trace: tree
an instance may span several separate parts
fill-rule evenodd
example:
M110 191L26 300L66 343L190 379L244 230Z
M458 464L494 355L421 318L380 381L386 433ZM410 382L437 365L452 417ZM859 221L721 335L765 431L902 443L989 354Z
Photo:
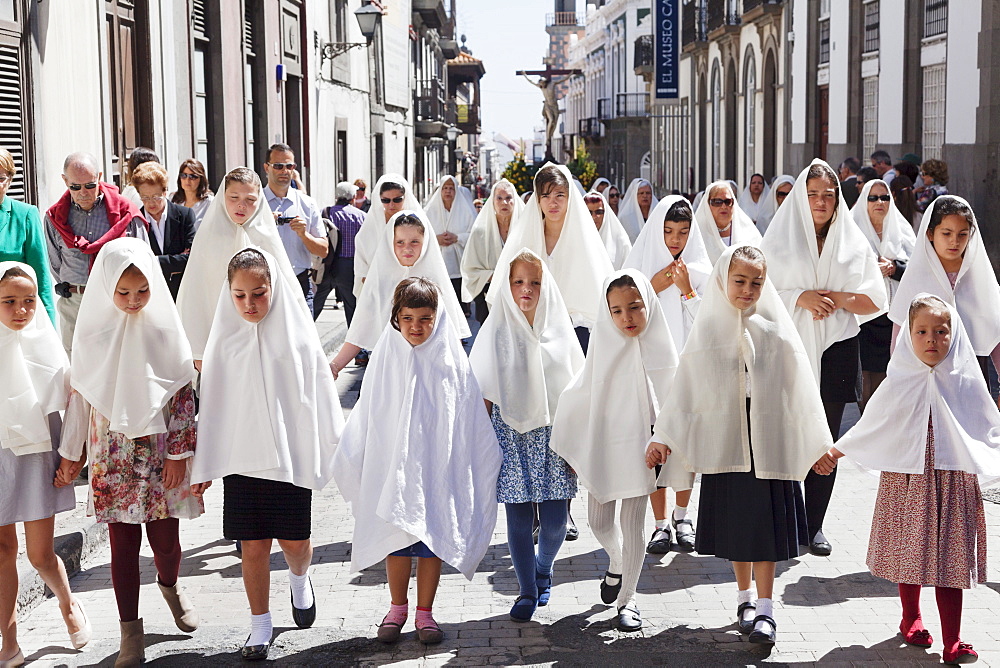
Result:
M585 189L589 189L597 177L597 163L591 159L584 143L580 142L576 149L574 157L567 165L571 173L581 182Z
M512 183L520 195L533 190L533 180L536 170L533 166L526 163L524 153L522 152L516 152L512 161L507 164L502 176Z

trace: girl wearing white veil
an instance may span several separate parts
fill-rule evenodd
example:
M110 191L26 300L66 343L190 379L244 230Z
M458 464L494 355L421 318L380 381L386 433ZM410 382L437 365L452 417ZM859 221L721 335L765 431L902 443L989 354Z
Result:
M878 265L883 277L890 304L914 249L916 239L911 225L895 206L887 184L878 178L865 183L857 201L851 212L854 219L877 255ZM868 400L884 378L889 360L893 326L888 314L884 313L876 318L862 324L860 335L860 356L862 372L862 401L860 406L863 411Z
M761 241L761 235L751 219L741 208L736 200L735 192L730 181L715 181L706 188L704 196L694 210L694 219L698 226L708 254L709 260L714 264L723 253L727 247L742 245L758 246Z
M621 269L632 248L631 242L628 235L617 216L611 209L604 197L600 193L590 192L585 196L584 200L604 243L615 270Z
M617 214L630 239L634 243L652 210L656 205L658 201L653 192L651 183L645 179L635 178L630 184L622 198Z
M402 175L390 173L381 176L375 184L370 208L365 216L365 221L355 239L355 276L354 295L360 298L362 286L381 240L384 227L394 215L404 210L410 211L419 215L423 215L423 209L407 180Z
M461 262L473 224L476 220L477 214L472 195L468 188L463 188L454 176L447 175L442 178L437 187L425 204L424 211L434 230L448 274L455 291L456 297L463 302L463 310L468 310L467 299L463 299Z
M488 314L486 296L495 267L511 230L524 208L524 204L517 195L515 187L506 179L500 179L493 187L471 230L462 259L462 301L475 303L476 318L482 325Z
M761 249L767 255L770 268L769 275L801 337L818 383L832 438L838 437L845 405L860 400L861 383L859 343L860 324L874 318L888 307L884 280L870 245L852 218L841 193L839 179L826 162L816 159L800 173L789 195L773 219ZM821 531L836 475L825 477L811 472L804 485L812 552L820 556L828 556L833 548Z
M598 177L592 184L589 192L593 192L598 193L603 195L607 188L611 186L611 182L607 178L603 177Z
M757 224L763 207L770 190L762 174L756 173L750 177L749 182L740 195L739 202L740 207L755 224Z
M768 190L760 209L756 223L758 229L761 235L765 234L776 211L785 200L790 192L796 178L789 175L779 175L773 182Z

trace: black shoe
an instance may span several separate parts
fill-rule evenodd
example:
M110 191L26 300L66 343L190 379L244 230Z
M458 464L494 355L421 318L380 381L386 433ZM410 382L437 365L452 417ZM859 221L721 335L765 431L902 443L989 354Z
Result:
M678 551L685 552L693 552L695 548L695 531L693 523L690 519L685 519L681 520L672 520L676 541Z
M652 554L666 554L670 552L671 548L671 536L669 528L663 529L655 529L646 549L647 553Z
M813 536L809 549L812 554L816 556L830 556L832 552L832 546L822 534L822 532L816 532Z
M354 361L356 366L362 367L367 366L370 357L370 353L366 350L362 350L355 356Z
M622 587L622 575L611 573L609 570L602 579L600 586L601 598L604 603L609 605L615 602ZM611 585L606 582L608 577L617 578L619 583L615 585Z
M770 629L766 631L758 630L753 630L748 639L749 643L759 644L774 645L776 637L776 623L770 616L764 615L759 615L755 617L753 624L755 628L758 622L763 622L770 625Z
M267 660L270 644L271 643L264 643L266 644L250 646L245 644L241 650L241 656L244 660L251 661ZM249 642L250 637L249 635L246 642Z
M616 622L617 628L622 631L629 632L634 632L642 629L642 618L634 602L628 604L618 609L618 616Z
M754 628L754 620L745 620L744 615L744 611L748 609L752 610L756 610L756 605L753 603L748 602L739 604L737 611L737 622L739 630L741 634L748 635L752 633Z
M292 616L294 621L299 628L308 628L312 626L316 618L317 606L312 583L310 576L309 581L310 590L313 594L313 602L310 608L306 609L298 609L292 603Z
M567 526L565 540L568 541L576 541L579 537L579 531L575 523L570 517Z

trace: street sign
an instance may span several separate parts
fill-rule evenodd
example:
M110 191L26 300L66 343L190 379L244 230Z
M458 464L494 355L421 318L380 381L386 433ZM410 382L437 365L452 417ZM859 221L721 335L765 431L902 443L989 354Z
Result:
M676 100L679 96L679 58L681 43L681 26L679 0L654 0L655 10L654 37L654 66L655 98L659 100Z

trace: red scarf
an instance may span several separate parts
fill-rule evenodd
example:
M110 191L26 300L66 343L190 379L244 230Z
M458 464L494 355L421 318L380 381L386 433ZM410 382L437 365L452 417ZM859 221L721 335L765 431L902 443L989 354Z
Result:
M92 266L97 254L107 242L125 236L128 226L135 217L143 220L133 203L119 194L118 188L113 184L102 182L97 185L102 194L110 229L96 241L88 241L85 237L76 235L68 221L71 199L69 190L47 211L47 215L60 235L67 248L76 249L90 256L90 265Z

